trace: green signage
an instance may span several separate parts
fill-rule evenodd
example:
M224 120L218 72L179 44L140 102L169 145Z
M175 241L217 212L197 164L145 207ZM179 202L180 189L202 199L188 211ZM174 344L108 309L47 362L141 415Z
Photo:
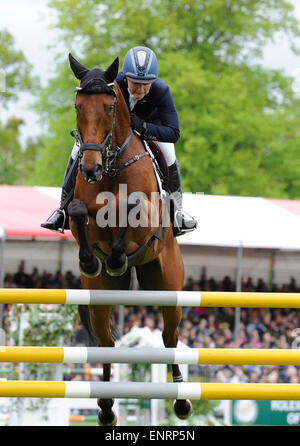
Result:
M253 425L276 426L300 426L300 401L262 401L243 400L239 401L232 401L232 425Z

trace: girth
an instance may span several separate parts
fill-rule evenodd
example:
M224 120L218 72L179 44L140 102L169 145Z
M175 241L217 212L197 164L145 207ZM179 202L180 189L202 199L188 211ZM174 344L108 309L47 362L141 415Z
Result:
M148 251L155 239L163 240L164 233L164 229L161 224L156 231L150 238L147 243L142 246L136 251L128 256L128 267L130 267L142 264ZM95 243L91 246L93 253L99 257L102 263L105 263L106 259L108 255L102 251L100 247Z

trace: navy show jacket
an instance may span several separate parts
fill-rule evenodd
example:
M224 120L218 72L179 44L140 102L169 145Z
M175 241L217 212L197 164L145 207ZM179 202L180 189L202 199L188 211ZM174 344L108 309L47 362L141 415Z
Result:
M138 101L131 112L143 119L147 125L147 130L145 134L146 138L163 142L176 143L180 136L179 123L178 115L175 106L169 87L160 79L158 77L152 84L149 93L142 99ZM119 72L116 78L116 80L121 90L130 112L128 85L126 77L123 72Z

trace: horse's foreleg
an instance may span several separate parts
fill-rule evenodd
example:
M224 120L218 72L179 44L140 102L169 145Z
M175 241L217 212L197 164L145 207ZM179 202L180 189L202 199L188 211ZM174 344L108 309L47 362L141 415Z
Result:
M105 264L107 273L112 276L119 276L123 275L126 271L128 267L128 261L127 256L125 252L126 244L126 235L129 227L123 227L119 229L117 237L114 241L111 248L111 252L107 258Z
M107 258L105 263L106 271L109 275L114 277L121 276L127 271L128 265L128 261L127 256L125 252L126 248L126 236L129 228L128 219L128 215L130 211L134 206L133 204L129 204L126 199L126 203L121 205L122 207L126 206L127 210L126 226L123 226L119 228L116 239L113 242L111 248L111 252Z
M180 323L182 315L182 309L179 307L163 307L162 310L164 321L164 328L162 336L164 344L166 348L176 348L178 341L178 327ZM177 416L181 419L185 419L189 417L192 411L192 405L190 400L180 400L178 399L174 401L174 411ZM183 382L183 378L178 364L172 364L172 377L174 383L179 383Z
M98 258L93 254L89 246L88 241L86 230L86 226L88 215L88 210L87 206L85 202L79 199L75 199L68 205L68 212L71 219L71 224L75 224L77 234L78 238L79 248L79 264L80 272L86 276L91 278L98 276L101 272L102 265Z

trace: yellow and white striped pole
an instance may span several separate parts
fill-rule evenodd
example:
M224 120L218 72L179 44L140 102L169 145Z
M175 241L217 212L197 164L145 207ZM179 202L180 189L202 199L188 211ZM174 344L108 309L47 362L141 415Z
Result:
M0 381L0 397L69 398L119 398L156 399L190 399L213 400L300 400L300 384L252 384L194 383L155 383L133 382L118 383L106 382L88 382L68 381L62 382L40 381Z
M256 293L234 292L167 291L147 291L105 290L43 289L10 289L2 288L0 291L0 303L13 304L21 303L26 304L57 304L110 305L179 306L225 307L279 308L300 308L300 293Z
M7 362L16 363L20 362L33 363L143 363L170 364L235 364L240 365L244 364L257 365L300 365L300 350L294 349L247 349L183 348L179 349L175 348L133 348L89 347L0 347L0 362L9 363Z

